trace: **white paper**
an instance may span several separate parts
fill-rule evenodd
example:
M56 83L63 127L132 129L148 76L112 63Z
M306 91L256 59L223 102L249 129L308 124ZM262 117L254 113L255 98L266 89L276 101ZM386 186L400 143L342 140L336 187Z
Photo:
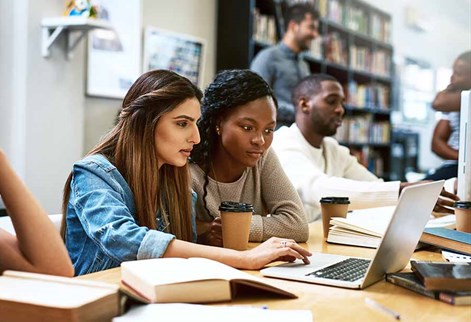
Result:
M132 307L124 316L114 318L112 322L131 322L138 321L143 322L152 321L179 322L183 321L200 322L222 321L227 322L259 322L263 321L278 322L294 321L299 322L313 322L312 312L308 310L274 310L242 306L211 306L174 303L176 304L152 304Z

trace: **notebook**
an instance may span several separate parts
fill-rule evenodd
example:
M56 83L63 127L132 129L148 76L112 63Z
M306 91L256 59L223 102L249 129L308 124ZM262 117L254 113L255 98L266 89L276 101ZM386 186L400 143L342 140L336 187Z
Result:
M418 242L444 184L443 180L434 182L414 185L403 189L394 213L377 250L372 260L333 254L316 253L310 258L311 263L307 265L297 262L262 269L260 272L265 276L347 288L356 289L362 289L382 279L385 274L397 272L401 270L407 265ZM353 274L347 271L353 269Z

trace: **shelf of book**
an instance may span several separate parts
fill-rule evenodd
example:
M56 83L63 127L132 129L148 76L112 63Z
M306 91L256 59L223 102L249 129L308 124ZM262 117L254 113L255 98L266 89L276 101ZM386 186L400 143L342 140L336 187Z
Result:
M340 141L352 148L359 148L354 145L360 143L367 146L369 150L365 159L365 164L382 164L371 168L378 176L388 179L390 170L390 111L392 107L391 95L394 73L392 66L393 47L391 43L391 19L390 15L360 0L306 0L302 1L288 0L218 0L217 70L233 68L249 68L251 61L259 51L278 42L283 36L285 23L283 14L288 6L297 2L311 2L319 11L321 15L319 22L319 37L312 42L311 49L303 54L303 59L308 63L312 73L326 73L335 77L343 84L346 95L346 119L342 127L347 129L343 132L353 132L345 138L345 133L339 135ZM363 133L361 138L356 137L355 131ZM358 130L353 124L360 123Z

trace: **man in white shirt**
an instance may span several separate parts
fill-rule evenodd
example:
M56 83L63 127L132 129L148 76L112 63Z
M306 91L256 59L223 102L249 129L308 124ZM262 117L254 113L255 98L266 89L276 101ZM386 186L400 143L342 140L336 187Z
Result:
M320 209L319 200L326 196L346 196L350 198L350 209L354 209L392 205L396 204L401 189L408 184L397 181L391 182L385 182L370 172L353 157L347 147L341 146L333 137L341 123L345 111L343 105L345 97L342 86L334 77L324 74L313 74L300 81L294 89L292 96L292 100L296 110L295 123L289 127L282 127L275 133L272 146L276 152L285 171L297 190L304 204L309 222L320 219ZM449 211L442 206L451 206L453 202L439 199L435 211ZM452 199L458 198L445 191L441 194Z

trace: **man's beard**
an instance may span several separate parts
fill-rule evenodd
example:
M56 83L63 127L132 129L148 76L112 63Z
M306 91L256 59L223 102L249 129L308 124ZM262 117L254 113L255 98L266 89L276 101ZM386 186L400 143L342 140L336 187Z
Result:
M335 135L337 131L337 127L330 127L326 125L320 124L314 124L314 129L316 129L315 131L320 135L325 136L323 137L331 136Z
M300 51L305 51L310 49L310 45L307 44L308 40L305 38L301 38L303 39L298 39L298 46L300 49Z

